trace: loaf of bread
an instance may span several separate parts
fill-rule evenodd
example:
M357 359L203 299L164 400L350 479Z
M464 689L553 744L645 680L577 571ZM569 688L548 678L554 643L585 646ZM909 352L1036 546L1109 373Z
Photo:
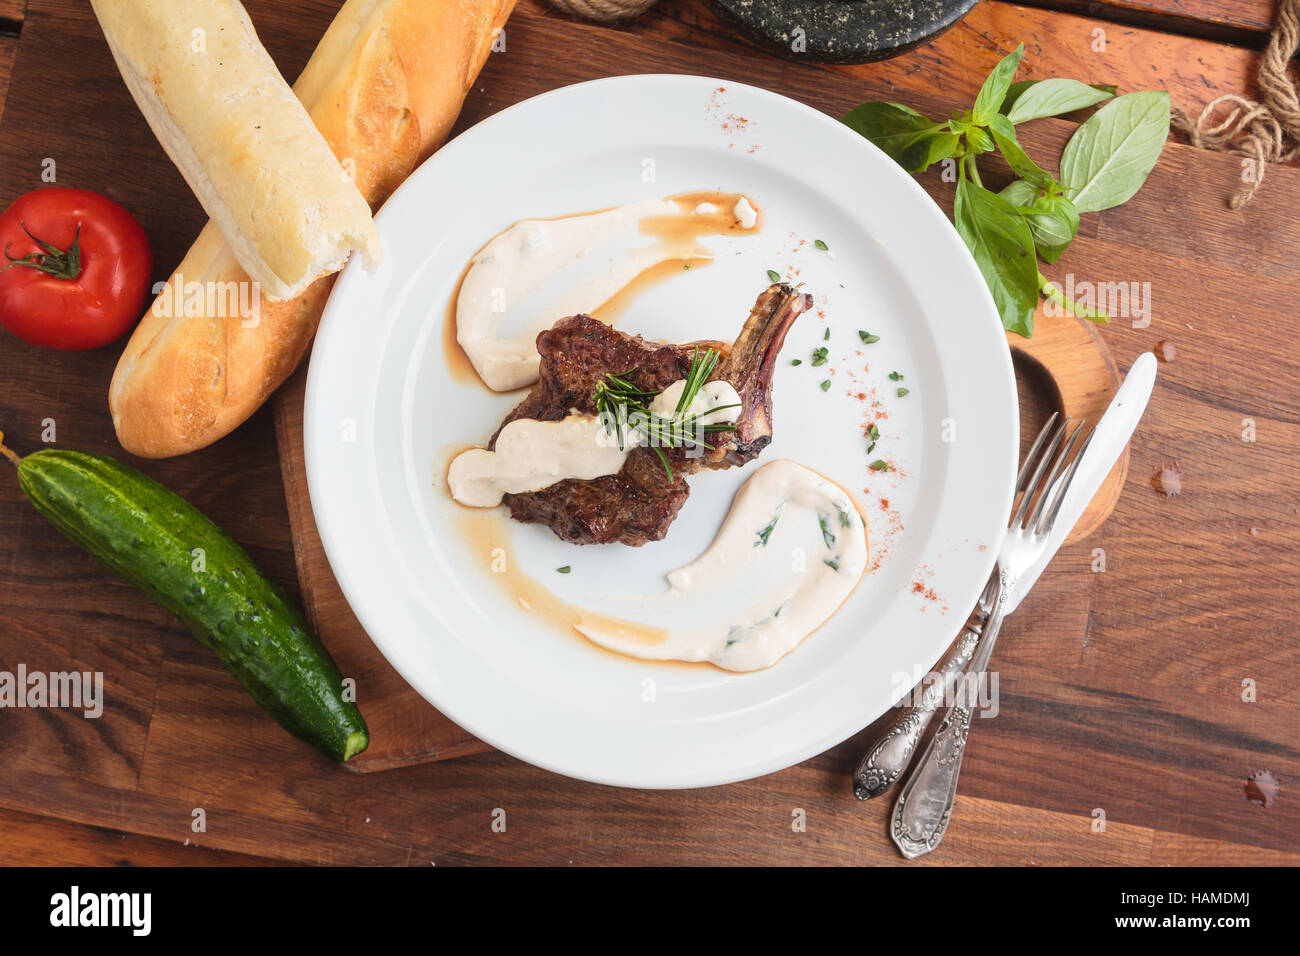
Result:
M309 346L335 276L320 277L294 298L276 302L248 293L249 277L215 223L210 221L131 337L114 373L108 401L121 445L136 455L157 458L187 453L212 443L244 422L292 372ZM376 208L446 137L515 0L346 0L293 89L319 131L371 206Z
M243 6L236 0L91 0L123 79L165 150L181 172L241 265L270 300L293 297L322 275L339 270L353 251L359 250L371 265L378 260L380 245L368 205L261 44Z

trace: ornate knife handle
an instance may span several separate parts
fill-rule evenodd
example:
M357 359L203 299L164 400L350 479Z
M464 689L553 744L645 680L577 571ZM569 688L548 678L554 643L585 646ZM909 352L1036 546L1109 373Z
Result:
M912 696L916 703L902 708L860 762L853 776L853 790L858 799L865 800L881 795L890 789L907 767L933 716L948 697L949 692L970 663L980 640L989 614L978 603L958 637L939 666L936 679L925 685L917 701L917 688L913 689Z
M913 859L931 851L940 843L946 831L954 804L961 764L969 733L973 705L960 695L957 703L941 723L929 745L901 790L891 816L891 836L905 858ZM987 622L985 638L979 645L971 672L982 680L1002 619L1000 600Z

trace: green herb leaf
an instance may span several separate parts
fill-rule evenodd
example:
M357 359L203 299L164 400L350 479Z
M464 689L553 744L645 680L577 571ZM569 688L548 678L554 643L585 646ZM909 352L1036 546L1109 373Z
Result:
M904 376L900 373L896 371L891 371L888 377L893 381L899 381L903 380Z
M1170 96L1165 91L1141 91L1121 96L1105 106L1079 127L1066 145L1061 162L1061 181L1067 185L1067 194L1079 213L1104 210L1126 202L1140 189L1159 157L1169 133L1170 115Z
M782 280L780 274L774 270L767 270L767 275L770 281L774 283L778 283Z
M758 531L756 541L754 547L766 546L776 526L781 515L782 508L778 507L768 524L763 528Z
M793 366L798 366L802 364L802 359L794 359L789 363Z
M818 239L814 241L815 247L820 250L824 251L828 251L828 246L822 239Z
M865 344L872 344L880 340L880 336L869 333L864 330L859 330L858 334L859 334L861 341Z
M962 178L957 185L954 219L957 230L970 250L988 286L1005 328L1027 337L1032 334L1033 315L1038 303L1038 276L1033 239L1028 225L1014 206L1001 197Z
M1043 193L1043 192L1024 180L1016 179L997 194L1013 205L1019 207L1031 207Z
M990 121L989 129L1001 153L1013 171L1023 180L1043 190L1049 189L1057 184L1053 176L1038 166L1025 152L1018 142L1014 126L1008 118L997 113Z
M965 140L972 153L987 153L995 149L995 143L992 137L983 127L974 127L965 132Z
M870 463L869 468L874 471L883 472L893 471L893 468L889 463L881 459L879 459Z
M820 385L820 387L823 392L827 392L831 386L831 380L824 380Z
M1076 80L1064 78L1052 78L1039 81L1023 81L1012 84L1002 105L1002 111L1013 124L1019 124L1030 120L1060 115L1101 103L1115 95L1117 89L1113 86L1086 84Z
M909 393L909 389L905 387L899 387L897 390L897 397L904 397Z
M957 157L961 147L961 138L956 134L942 129L925 136L917 144L918 149L922 144L927 146L925 158L920 171L927 169L932 165L945 159Z
M932 158L933 146L931 140L944 131L943 126L900 104L875 101L856 106L841 121L869 140L910 173L921 172L936 160Z
M828 359L828 347L819 347L813 350L811 363L814 367L827 364Z
M1039 255L1048 263L1056 263L1077 233L1079 222L1079 214L1073 203L1063 195L1042 196L1028 209L1021 210L1030 228Z
M877 423L872 423L867 430L867 437L873 442L879 439L880 433Z
M824 332L823 340L828 341L830 337L830 329L826 328Z
M571 566L566 565L556 569L557 573L563 574L567 574L571 573Z
M836 535L831 529L829 519L823 514L819 514L818 519L820 528L827 548L832 548L836 540Z
M1015 73L1023 56L1024 46L1022 42L1014 52L1003 58L995 67L983 83L972 109L973 121L981 125L987 125L993 116L998 115L998 111L1007 96Z
M840 567L838 558L834 558L832 559L824 559L823 563L834 571L838 573Z

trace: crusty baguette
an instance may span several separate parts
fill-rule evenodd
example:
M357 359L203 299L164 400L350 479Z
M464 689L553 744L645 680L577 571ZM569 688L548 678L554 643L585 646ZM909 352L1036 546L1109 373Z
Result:
M188 297L171 294L179 281L206 290L249 280L213 223L209 223L133 334L116 368L108 398L121 445L133 454L157 458L187 453L212 443L244 422L293 371L310 343L335 277L323 276L293 300L260 303L256 322L206 295ZM352 172L363 195L376 208L446 137L515 0L347 0L321 41L294 89L334 152Z
M165 150L181 172L246 272L271 300L293 297L322 275L338 271L355 249L371 264L379 259L380 243L368 205L261 44L239 0L91 0L122 77Z

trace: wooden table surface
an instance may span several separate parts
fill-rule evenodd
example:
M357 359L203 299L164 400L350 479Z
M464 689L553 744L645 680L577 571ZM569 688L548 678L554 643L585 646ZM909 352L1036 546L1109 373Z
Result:
M1241 179L1240 159L1196 150L1174 140L1140 196L1122 208L1086 217L1079 240L1049 275L1151 283L1154 319L1147 329L1116 321L1101 332L1121 368L1162 340L1175 344L1133 447L1129 483L1114 515L1093 537L1065 549L1003 632L995 662L1002 683L999 718L976 723L951 831L927 863L1300 864L1300 625L1300 468L1300 225L1291 211L1300 195L1300 170L1271 168L1254 204L1236 213L1224 203ZM740 785L683 792L623 791L564 779L496 752L362 777L334 767L275 728L174 620L63 541L0 475L0 669L105 670L110 706L97 722L56 710L0 710L0 863L600 863L851 864L900 862L885 834L886 804L859 804L848 778L870 731L794 768ZM1163 87L1190 113L1221 92L1255 93L1254 70L1273 15L1273 0L986 0L949 33L894 61L850 68L774 60L734 37L698 0L668 0L636 22L615 28L575 22L524 0L507 27L507 52L494 54L466 104L461 128L531 94L609 72L697 72L758 83L837 115L862 99L894 98L942 114L969 104L988 69L1021 39L1027 46L1022 76L1064 75L1129 89ZM185 459L136 464L193 501L240 540L272 577L294 590L294 563L269 408L227 439ZM0 425L22 451L35 448L44 418L56 419L59 445L119 454L103 400L117 351L54 355L0 335ZM85 125L86 151L59 157L60 185L91 185L132 204L132 190L175 189L178 181L117 83L98 89L56 88L45 122L61 123L61 97L119 104L122 123ZM71 37L96 29L82 0L0 0L0 104L13 78L41 78ZM248 3L284 73L296 75L338 0L299 0L292 4ZM4 122L0 146L0 203L38 184L42 129ZM145 218L163 278L175 265L204 217L192 199ZM1024 130L1030 154L1055 157L1074 124L1050 119ZM215 711L229 729L228 747L196 747L191 722ZM1282 790L1269 809L1247 800L1245 781L1259 770L1277 775ZM1149 476L1168 465L1184 475L1179 497L1158 495ZM922 180L943 203L951 200L936 176ZM190 827L197 807L207 815L204 833ZM505 833L491 825L504 809Z

